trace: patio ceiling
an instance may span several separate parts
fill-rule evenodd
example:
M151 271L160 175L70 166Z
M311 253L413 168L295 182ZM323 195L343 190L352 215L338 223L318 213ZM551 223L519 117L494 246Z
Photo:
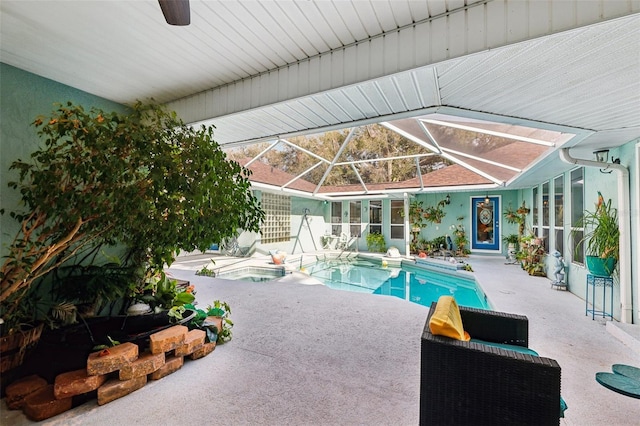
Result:
M570 167L558 160L557 147L574 147L586 159L594 149L613 148L640 137L640 19L638 3L628 0L517 2L504 0L348 1L191 1L191 26L177 28L165 24L157 0L72 2L3 0L0 4L0 61L122 104L149 98L166 103L188 122L216 125L216 140L227 147L282 140L301 135L384 122L399 128L422 125L415 117L467 124L487 128L479 121L558 132L564 136L520 165L502 164L505 157L498 151L476 159L474 153L455 151L421 131L414 134L415 142L455 163L460 173L452 173L451 166L426 180L419 174L402 185L423 191L447 186L446 174L465 174L467 185L525 187L547 178L551 169L557 174ZM356 191L371 192L376 186L367 182L355 184ZM316 194L336 193L338 189L320 188L312 182Z

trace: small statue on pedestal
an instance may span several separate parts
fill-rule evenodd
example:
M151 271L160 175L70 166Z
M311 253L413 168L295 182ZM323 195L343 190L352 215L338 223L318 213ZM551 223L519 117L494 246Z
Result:
M560 252L556 250L553 254L554 258L555 258L554 263L554 276L555 280L550 283L552 287L567 289L567 285L564 281L565 275L565 270L564 272L565 265L564 261Z

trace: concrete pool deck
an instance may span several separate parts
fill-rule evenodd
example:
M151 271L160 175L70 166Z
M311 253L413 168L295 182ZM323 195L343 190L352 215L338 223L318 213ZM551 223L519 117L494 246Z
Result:
M233 340L216 348L212 354L200 360L185 363L181 370L122 398L102 406L93 401L41 423L47 425L161 424L180 425L189 422L237 425L416 425L418 421L420 358L420 338L429 308L392 297L332 290L321 285L303 285L293 282L240 282L194 275L211 256L182 257L170 269L172 276L195 283L198 303L205 306L216 299L227 301L232 309L231 317L235 323ZM595 381L595 372L608 371L617 363L640 366L640 354L636 345L640 342L640 328L584 316L585 302L571 293L552 289L547 278L531 277L516 265L505 265L503 257L471 256L468 260L495 309L529 316L530 345L542 355L557 360L562 368L562 394L569 407L560 423L564 425L638 425L640 401L610 391ZM20 412L7 412L3 401L1 423L14 425L31 424ZM266 257L255 257L243 264L267 265ZM216 258L216 266L238 260Z

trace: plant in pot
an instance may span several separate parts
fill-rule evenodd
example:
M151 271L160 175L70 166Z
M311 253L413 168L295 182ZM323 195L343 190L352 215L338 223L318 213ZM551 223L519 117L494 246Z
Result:
M423 202L414 199L410 202L409 206L408 217L412 235L412 239L410 243L410 251L415 252L418 239L421 230L427 226L424 216L423 211ZM401 211L401 217L405 218L404 217L404 211Z
M517 249L520 238L518 234L508 234L503 237L503 242L508 245L508 250L512 250L517 251Z
M187 309L191 309L196 311L195 317L186 324L191 329L201 329L205 331L207 341L222 344L232 339L232 332L233 322L230 318L231 312L230 306L225 302L216 299L212 304L207 306L205 310L196 308L195 305L189 304L183 306Z
M507 259L513 262L517 259L518 248L518 244L520 240L519 234L507 234L502 239L505 244L507 244Z
M168 310L174 307L193 303L195 299L195 288L193 285L183 286L179 286L177 280L168 277L164 272L161 271L151 276L146 280L148 284L147 291L143 295L138 297L137 300L148 304L151 309L158 313L163 310Z
M426 258L431 252L431 246L428 240L427 240L423 238L419 238L419 239L415 246L415 250L421 258Z
M427 206L424 210L423 215L426 221L433 223L441 223L441 221L446 215L444 208L445 202L441 201L435 206Z
M524 200L522 204L518 209L513 209L510 204L509 208L505 210L503 214L506 221L510 224L518 224L518 235L523 236L524 232L526 217L530 211L530 209L526 207Z
M158 271L171 264L179 251L207 250L212 244L234 235L238 229L258 232L264 215L259 202L252 194L248 171L235 162L226 160L226 155L214 140L212 128L187 126L173 113L156 104L137 102L125 113L88 110L70 102L59 106L47 117L38 117L33 123L43 141L42 147L32 154L30 161L15 160L10 167L19 177L8 186L19 192L24 210L9 212L19 225L15 238L7 248L0 270L0 317L3 321L2 334L16 331L24 321L22 300L34 282L71 260L86 248L99 246L126 247L132 251L137 262Z
M452 230L454 237L454 242L456 246L456 254L459 256L465 256L468 254L467 251L466 246L469 242L469 241L466 235L466 231L462 222L465 218L462 216L457 217L458 224L451 225L450 229Z
M371 232L367 234L366 239L367 247L370 252L386 252L386 242L384 236L380 233L375 232Z
M602 276L610 276L615 272L617 263L619 260L619 243L620 233L618 225L618 215L617 210L611 206L611 199L605 202L603 196L598 191L598 201L593 212L585 211L577 226L584 229L582 236L575 233L579 231L572 231L573 235L578 237L576 243L576 251L584 243L585 255L585 259L589 270L592 274Z

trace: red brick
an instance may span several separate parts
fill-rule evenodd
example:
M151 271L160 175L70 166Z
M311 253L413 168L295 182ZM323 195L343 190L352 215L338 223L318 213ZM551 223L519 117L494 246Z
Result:
M176 325L153 334L150 337L150 347L151 353L155 354L163 352L168 352L173 350L184 342L188 329L186 326Z
M79 395L98 389L107 379L107 375L97 375L89 376L86 369L81 369L60 374L55 378L54 389L54 394L57 399L61 399L74 396Z
M199 359L208 355L212 352L213 352L216 346L216 342L208 342L210 343L206 343L199 348L197 349L191 354L189 356L190 359L193 360Z
M72 408L72 398L56 399L54 395L54 385L48 385L45 387L41 388L37 391L32 393L25 399L23 407L23 412L30 420L39 421L52 417L69 410Z
M196 350L204 345L206 334L203 330L194 329L188 332L182 345L178 346L175 350L174 354L177 356L184 356L192 354Z
M96 352L89 355L87 363L87 375L100 375L107 374L111 372L119 370L123 367L134 361L138 358L138 345L128 342L107 349L108 355L100 356L103 351Z
M103 405L129 394L143 387L147 382L147 376L142 376L123 381L115 379L109 380L98 389L97 398L98 405Z
M173 373L178 370L183 366L184 361L184 357L167 356L165 360L165 365L156 371L150 374L149 377L150 380L158 380L168 375Z
M157 370L163 366L165 362L165 353L153 354L149 352L145 352L135 361L119 370L119 380L129 380L141 376L145 376Z
M22 408L25 398L32 393L48 385L47 381L36 375L31 375L18 380L6 387L6 402L9 409L13 410Z

